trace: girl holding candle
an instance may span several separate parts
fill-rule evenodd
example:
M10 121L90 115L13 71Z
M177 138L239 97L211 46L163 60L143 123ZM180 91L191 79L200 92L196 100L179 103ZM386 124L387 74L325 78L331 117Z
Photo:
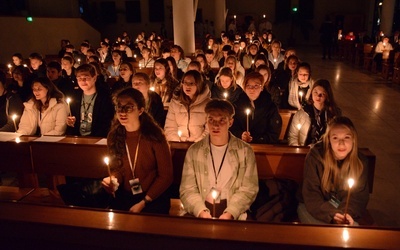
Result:
M18 133L25 135L64 135L67 127L66 123L68 112L68 106L64 100L64 96L47 77L43 77L34 80L32 85L33 97L27 102L24 103L25 108L22 115L19 126Z
M206 116L204 109L207 103L211 100L210 95L211 97L210 91L200 72L193 70L189 70L183 75L181 87L177 95L174 96L169 106L164 129L168 141L179 141L180 139L183 141L199 141L205 137L208 133L208 129L206 129ZM182 131L182 135L179 139L178 130Z
M288 101L292 108L297 108L298 110L302 109L306 102L309 98L314 81L311 78L311 67L307 62L303 62L298 64L294 78L290 81L289 86L289 94Z
M232 71L229 67L224 67L219 71L218 78L216 84L213 85L211 91L211 98L214 99L225 99L232 103L233 103L237 100L239 96L243 91L241 87L236 84L236 81ZM224 95L226 92L226 98Z
M170 206L170 200L167 191L173 180L172 163L169 147L162 130L154 121L152 117L145 111L145 100L140 91L132 88L128 88L118 93L114 100L116 111L116 115L113 121L107 140L110 153L110 163L112 179L116 178L119 186L114 183L110 185L110 177L104 178L102 184L106 191L110 193L115 193L115 198L110 207L114 209L127 210L131 212L142 212L168 214Z
M235 109L235 115L233 124L230 130L237 137L249 143L254 143L273 144L278 142L278 141L282 126L282 120L277 107L272 101L269 93L264 88L264 78L259 72L253 72L245 76L244 85L244 92L239 96L238 100L234 103ZM250 109L249 120L249 129L247 129L247 118L246 109Z
M173 76L168 60L163 58L160 58L155 61L153 70L150 77L150 82L151 82L150 86L154 88L154 91L161 97L163 105L169 105L173 95L173 93L177 86L179 86L179 81Z
M320 79L315 82L311 90L311 94L306 104L302 110L297 111L292 120L289 131L288 142L290 146L301 146L313 144L320 140L325 132L328 123L332 118L341 114L340 110L335 103L331 86L328 80Z
M302 189L302 199L298 209L298 215L301 223L323 224L343 224L358 225L355 221L362 216L366 208L369 197L369 192L367 178L367 165L364 157L358 153L358 149L357 134L354 126L350 119L346 117L335 117L330 121L323 139L312 147L305 160L304 179ZM346 201L350 191L348 180L350 178L354 179L354 185L351 189L351 196L348 203ZM344 217L345 207L348 207L346 217Z

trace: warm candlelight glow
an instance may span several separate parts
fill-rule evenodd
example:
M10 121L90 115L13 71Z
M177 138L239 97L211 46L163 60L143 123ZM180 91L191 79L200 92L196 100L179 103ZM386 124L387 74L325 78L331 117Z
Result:
M275 64L277 61L277 59L275 58L273 60Z
M234 19L236 19L236 17L238 16L234 15Z
M70 104L71 99L69 98L66 99L67 104Z
M299 131L301 129L302 125L300 123L295 126L298 128Z
M348 241L350 237L349 233L346 227L344 230L343 228L342 238L344 242L348 242Z
M266 15L264 13L263 18L266 18Z
M12 65L10 64L8 64L8 68L11 69L12 67Z
M228 96L228 93L226 92L224 92L223 95L226 100Z
M214 200L218 198L219 194L219 192L218 191L214 189L215 190L212 190L211 194Z
M177 134L178 132L179 141L181 141L182 132L183 131L179 130L178 130Z
M150 87L149 90L151 91L155 91L155 87Z
M14 126L15 132L17 132L17 130L16 121L15 121L17 117L16 113L15 115L14 113L11 118L12 118Z
M66 98L66 101L68 105L69 115L70 116L71 116L71 112L70 105L71 100L68 96L68 98Z
M107 166L109 166L109 157L104 157L104 161Z
M245 113L246 111L246 115L249 115L251 111L249 110L251 109L246 109Z
M138 57L136 56L138 55L134 54L134 58Z
M348 182L349 189L351 189L354 184L354 179L350 178L349 177Z
M252 60L252 64L254 64L254 60Z
M24 67L28 67L27 64L23 64Z
M249 132L249 116L250 112L251 112L249 108L248 108L245 110L246 114L246 131Z
M15 140L16 143L20 143L21 141L21 140L18 136Z

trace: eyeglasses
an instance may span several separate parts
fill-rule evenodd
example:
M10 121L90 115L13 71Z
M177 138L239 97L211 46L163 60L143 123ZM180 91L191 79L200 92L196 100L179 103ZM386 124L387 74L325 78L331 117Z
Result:
M126 104L128 105L120 106L115 106L115 109L117 113L132 113L136 107L137 106L130 104Z
M261 88L261 85L246 85L246 89L248 89L253 90L251 89L257 90Z
M182 81L182 84L189 87L197 85L193 82L190 82Z

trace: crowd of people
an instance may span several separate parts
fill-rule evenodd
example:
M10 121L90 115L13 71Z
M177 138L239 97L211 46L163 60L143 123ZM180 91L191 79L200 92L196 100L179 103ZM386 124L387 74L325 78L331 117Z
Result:
M12 55L13 62L7 72L0 72L0 131L15 132L24 135L65 135L107 137L111 160L112 176L104 178L101 183L105 190L115 197L109 207L133 212L168 213L169 207L168 188L173 181L172 162L167 141L194 142L187 153L183 169L180 196L186 212L195 217L229 219L244 219L258 192L258 181L255 157L249 143L275 144L285 143L291 146L312 146L305 164L303 195L299 207L299 217L303 222L321 223L354 224L366 207L368 196L365 165L358 156L356 131L350 120L341 116L341 111L335 102L330 82L324 79L314 81L310 64L299 59L294 48L283 48L281 42L267 31L259 35L254 31L232 37L223 31L219 38L207 35L194 55L186 56L181 46L162 39L154 33L140 33L132 40L126 32L114 42L104 39L97 48L84 40L77 51L68 40L62 40L58 60L48 62L38 53L32 53L27 61L18 53ZM289 109L297 111L290 124L287 141L278 140L283 126L279 109ZM357 187L351 194L355 197L349 205L348 213L344 214L345 198L349 189L346 184L349 177L357 179ZM211 205L217 200L217 213L211 213ZM147 74L138 69L148 68L151 73Z

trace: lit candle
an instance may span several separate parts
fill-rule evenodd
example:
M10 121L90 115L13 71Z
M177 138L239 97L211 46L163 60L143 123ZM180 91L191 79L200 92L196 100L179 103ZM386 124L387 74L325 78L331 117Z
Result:
M300 123L295 126L298 128L299 131L301 129L302 125Z
M212 46L208 45L208 49L211 49L211 47Z
M8 64L9 74L12 75L12 65L10 64Z
M23 64L24 67L28 67L27 64Z
M215 202L219 195L219 192L217 190L213 189L211 193L213 200L213 212L212 216L213 218L217 217L215 215Z
M275 58L273 60L275 64L277 61L277 59Z
M109 157L104 157L104 161L107 167L108 173L110 180L110 187L113 187L113 183L112 181L110 168L109 163ZM112 194L115 199L115 194L113 191L113 194Z
M177 130L179 131L176 133L178 133L179 141L181 142L182 131L181 130Z
M301 104L303 101L303 93L301 90L299 93L300 99Z
M80 66L81 59L78 58L78 63Z
M70 104L71 100L69 97L66 99L67 105L68 103L69 116L73 116L71 114Z
M14 126L15 132L17 132L17 130L16 121L15 121L17 117L17 116L18 115L14 114L13 113L12 118Z
M148 89L151 91L155 91L155 87L153 86Z
M266 18L266 15L264 13L263 18Z
M223 94L225 101L227 99L228 95L227 91L226 93L225 91Z
M246 128L247 130L245 131L249 132L249 116L250 112L251 112L249 108L247 110L246 108L246 112L245 110L247 118L246 119Z
M234 19L236 19L236 17L238 16L234 15Z
M344 220L347 221L346 216L347 213L349 200L352 186L354 185L354 179L350 178L349 178L347 182L348 182L348 187L349 187L348 191L348 195L347 196L345 208L344 213Z
M254 64L254 60L252 60L252 64Z
M138 57L136 56L138 55L134 54L134 58Z

